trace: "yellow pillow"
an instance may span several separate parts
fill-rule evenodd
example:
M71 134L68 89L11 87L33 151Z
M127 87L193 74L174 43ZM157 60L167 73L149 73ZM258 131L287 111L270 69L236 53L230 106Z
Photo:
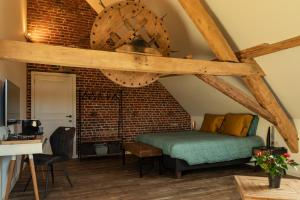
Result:
M224 119L224 115L217 115L209 114L205 114L204 119L202 125L200 129L200 131L207 132L217 132L220 128Z
M253 116L249 114L226 114L222 125L220 129L220 133L234 136L243 137L247 136L247 133L253 118Z

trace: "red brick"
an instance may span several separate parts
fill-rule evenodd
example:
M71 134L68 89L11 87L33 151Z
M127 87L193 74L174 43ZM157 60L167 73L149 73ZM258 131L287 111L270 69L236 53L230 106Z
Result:
M155 133L165 131L190 130L190 116L178 103L159 82L154 83L148 86L141 88L125 88L117 85L109 80L98 70L94 69L72 68L64 67L62 72L60 66L52 66L37 64L28 64L27 67L28 88L27 93L27 114L29 119L31 114L31 71L71 73L77 75L77 96L80 90L98 90L105 93L122 89L124 94L123 103L124 133L125 142L133 140L136 135L144 133ZM96 14L84 0L28 0L28 32L32 33L33 41L50 44L84 48L89 48L89 36ZM100 99L95 97L93 100L84 99L82 103L82 130L83 137L92 141L111 138L115 135L111 132L117 130L118 110L118 106L117 102ZM77 105L77 117L78 115L78 103ZM178 123L178 127L173 125Z

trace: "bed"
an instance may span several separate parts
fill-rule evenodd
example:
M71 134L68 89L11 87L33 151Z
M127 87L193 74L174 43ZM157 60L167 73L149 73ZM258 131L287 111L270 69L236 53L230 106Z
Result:
M177 177L181 177L181 172L186 170L203 168L216 166L220 166L244 163L248 162L250 160L252 153L252 148L255 147L263 146L264 144L263 140L257 136L237 137L215 133L211 133L195 131L183 131L181 132L151 134L144 134L136 137L136 141L148 144L158 148L162 149L164 156L164 165L175 170Z

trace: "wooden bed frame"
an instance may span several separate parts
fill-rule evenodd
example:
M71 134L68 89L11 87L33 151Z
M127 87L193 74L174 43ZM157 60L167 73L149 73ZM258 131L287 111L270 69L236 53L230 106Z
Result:
M174 170L175 173L177 178L181 178L183 170L184 171L200 169L215 167L229 166L232 165L239 165L244 164L249 162L251 158L246 158L238 159L230 161L220 162L214 163L210 163L194 165L190 165L185 161L180 159L172 158L171 157L167 155L163 155L163 165L164 167L169 169Z

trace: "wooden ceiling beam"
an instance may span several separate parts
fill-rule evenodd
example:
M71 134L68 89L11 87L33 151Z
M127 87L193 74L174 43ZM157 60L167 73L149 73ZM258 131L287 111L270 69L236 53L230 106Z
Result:
M104 8L105 7L110 5L111 4L119 2L121 0L100 0L102 1L98 0L85 0L93 9L96 13L100 13ZM128 1L136 1L134 0L125 0Z
M179 0L179 1L186 12L191 18L198 29L202 34L207 41L210 47L215 54L218 60L237 62L240 61L231 48L215 22L204 5L203 0ZM264 108L268 110L275 118L277 123L275 124L279 132L285 140L287 144L292 152L298 152L298 134L296 129L293 123L289 118L284 110L281 106L277 101L272 92L268 87L261 76L248 76L243 79L250 90L257 100L260 105ZM256 66L260 67L259 65Z
M239 62L238 58L235 55L230 46L224 37L222 33L213 19L209 14L206 9L206 8L200 0L179 0L179 1L186 12L192 20L196 26L197 28L202 34L208 43L209 46L218 59L223 58L220 60L226 61Z
M86 1L96 13L100 13L103 9L103 7L100 2L99 0L86 0Z
M5 59L29 63L34 63L66 66L75 67L92 68L124 71L156 73L163 74L199 74L222 75L244 76L249 75L265 75L262 71L254 65L241 63L222 62L198 60L164 57L145 55L141 53L124 53L95 50L73 48L49 45L45 44L30 43L17 41L0 40L0 59Z
M277 123L275 125L277 129L289 147L291 151L295 153L298 152L298 142L299 140L297 130L294 124L283 109L282 108L277 101L276 97L273 94L268 86L265 82L265 80L258 76L246 76L248 77L243 77L243 79L248 86L248 87L254 95L261 106L273 114Z
M271 44L266 43L252 47L246 49L238 52L236 54L239 59L245 59L258 57L284 50L295 47L300 46L300 36L298 36L292 38L275 43Z
M234 86L222 79L214 76L204 75L196 75L197 77L203 81L216 89L225 95L249 109L249 110L258 114L272 123L275 124L277 123L275 119L271 113L265 109L260 106L254 98L249 96L242 91L238 88Z

